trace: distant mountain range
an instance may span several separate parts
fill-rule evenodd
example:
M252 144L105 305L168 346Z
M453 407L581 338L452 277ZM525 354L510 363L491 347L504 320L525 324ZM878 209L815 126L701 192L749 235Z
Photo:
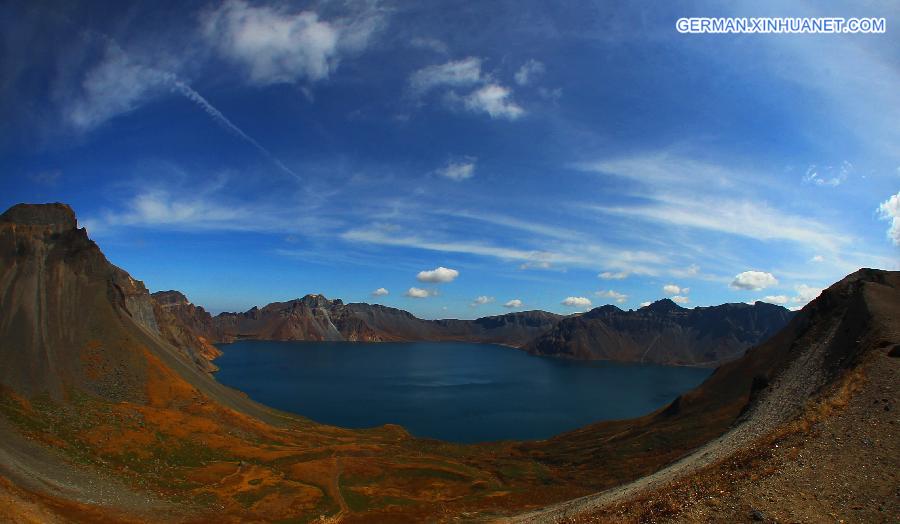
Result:
M667 364L694 365L714 365L740 357L746 349L765 340L783 328L793 316L792 312L783 307L762 302L753 304L733 303L711 307L683 308L667 298L633 311L625 311L610 305L597 308L582 315L563 318L552 328L529 342L524 349L534 354L592 360L596 359Z
M713 365L739 357L748 348L764 340L782 328L794 314L784 307L758 302L752 305L741 303L685 310L667 298L635 311L624 311L614 306L604 306L582 314L566 316L542 311L517 312L468 320L422 320L400 309L362 303L344 304L340 299L330 300L321 295L308 295L302 298L256 307L242 313L224 313L214 316L192 303L179 291L165 291L152 294L160 308L177 318L199 338L216 343L226 343L245 339L290 341L458 341L501 344L524 349L532 354L587 360L608 360L676 365Z

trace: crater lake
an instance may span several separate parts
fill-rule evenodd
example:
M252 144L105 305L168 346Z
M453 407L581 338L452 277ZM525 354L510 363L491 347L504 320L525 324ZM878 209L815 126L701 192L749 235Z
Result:
M375 343L244 341L218 346L225 353L214 362L221 368L215 375L221 383L242 391L258 402L323 423L348 428L361 428L397 423L416 436L468 443L512 439L521 440L542 439L598 421L640 416L659 408L700 383L711 373L711 369L615 363L603 361L576 361L533 356L519 350L497 345L448 342Z

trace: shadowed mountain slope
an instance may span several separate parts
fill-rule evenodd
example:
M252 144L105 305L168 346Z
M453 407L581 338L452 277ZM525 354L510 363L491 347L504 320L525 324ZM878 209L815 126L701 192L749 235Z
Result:
M552 328L528 343L524 348L532 354L590 360L607 360L684 365L712 365L737 358L748 348L764 341L784 327L794 314L783 307L761 302L752 305L741 303L685 309L667 298L633 311L625 311L610 305L594 309L584 314L563 319Z

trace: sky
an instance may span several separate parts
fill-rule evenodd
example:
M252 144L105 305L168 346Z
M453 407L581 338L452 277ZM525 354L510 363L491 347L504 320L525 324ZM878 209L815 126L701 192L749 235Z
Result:
M213 312L238 311L315 292L350 302L374 302L407 310L423 318L471 318L536 308L569 314L610 303L627 310L668 296L685 307L760 300L800 308L827 286L861 267L900 269L900 36L900 7L894 2L577 2L505 1L479 2L257 2L231 0L223 2L3 2L0 11L0 208L23 202L67 202L109 259L154 290L176 289ZM686 35L674 30L677 18L693 16L809 16L886 17L887 33L840 35Z

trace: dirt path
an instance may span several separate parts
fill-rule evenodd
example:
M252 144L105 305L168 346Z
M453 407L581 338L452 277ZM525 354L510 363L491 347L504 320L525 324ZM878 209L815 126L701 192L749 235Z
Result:
M344 517L350 513L350 509L343 497L340 487L340 477L343 466L340 457L333 457L333 474L330 480L329 489L332 497L338 504L340 509L338 513L321 520L325 523L338 523L342 521Z

